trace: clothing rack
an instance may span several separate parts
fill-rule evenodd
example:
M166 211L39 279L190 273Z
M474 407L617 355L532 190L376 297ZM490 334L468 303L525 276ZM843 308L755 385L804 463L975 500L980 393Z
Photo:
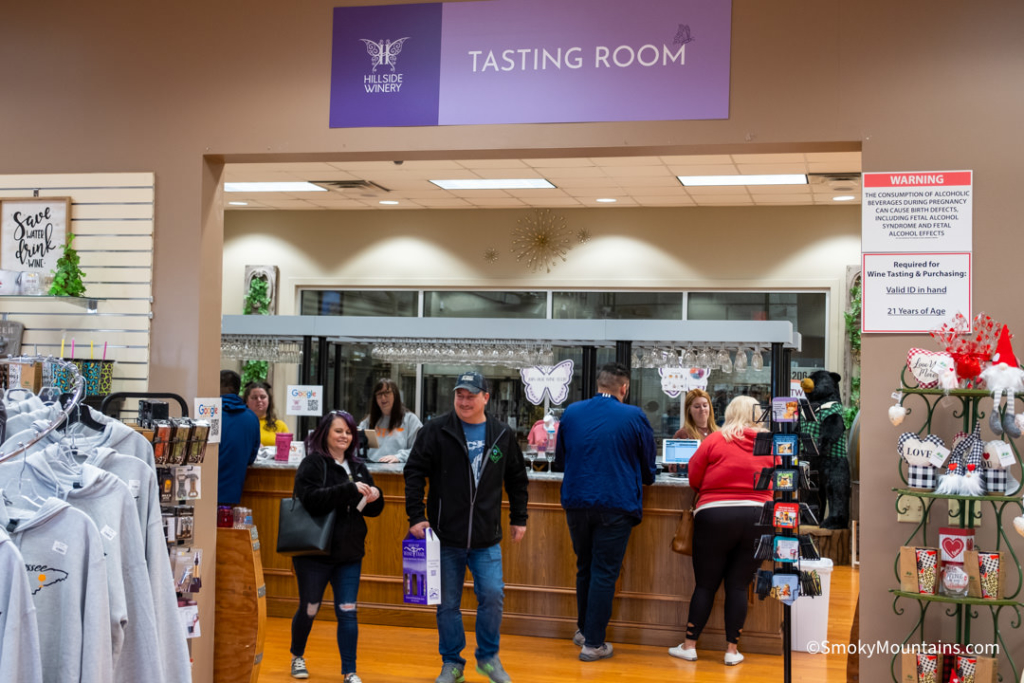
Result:
M20 455L65 423L69 422L72 412L81 409L82 400L85 394L86 386L85 380L74 363L50 356L31 355L33 356L23 356L0 358L0 365L6 365L31 363L56 364L69 372L74 383L74 389L68 402L61 413L42 431L26 444L19 444L18 448L7 454L0 454L0 463Z

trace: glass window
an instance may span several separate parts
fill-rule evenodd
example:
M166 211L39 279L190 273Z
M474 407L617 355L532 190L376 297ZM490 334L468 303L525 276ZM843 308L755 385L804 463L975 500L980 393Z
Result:
M351 413L358 423L369 413L372 388L378 380L386 377L392 379L398 384L401 394L401 401L408 410L415 411L416 391L416 366L412 364L394 364L383 362L371 357L371 344L357 344L345 343L333 345L335 350L334 363L341 363L341 386L335 387L335 371L333 363L327 374L329 384L325 388L325 396L332 397L331 402L338 396L336 405L325 405L325 410L341 409Z
M541 291L425 291L423 317L541 319L546 318L547 292Z
M627 319L678 320L682 319L682 293L678 292L553 292L553 319Z
M302 290L300 297L300 311L302 315L333 316L371 316L394 317L416 317L418 312L418 292L407 290L390 291L376 290Z
M825 340L827 312L827 295L822 292L695 292L688 295L687 317L691 320L787 320L793 323L794 329L802 335L802 351L792 353L795 378L798 369L825 367L826 357Z

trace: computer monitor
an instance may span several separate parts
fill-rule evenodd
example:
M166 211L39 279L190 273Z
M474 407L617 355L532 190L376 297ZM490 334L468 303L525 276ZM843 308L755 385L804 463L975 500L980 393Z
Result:
M663 462L666 464L687 464L699 446L700 442L694 439L663 439Z

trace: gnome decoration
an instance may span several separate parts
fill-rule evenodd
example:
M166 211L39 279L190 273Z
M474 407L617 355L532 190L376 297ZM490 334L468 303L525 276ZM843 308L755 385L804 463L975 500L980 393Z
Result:
M1011 343L1011 336L1007 327L1003 325L995 352L991 356L991 365L981 372L980 376L993 396L993 404L988 425L996 435L1007 434L1013 438L1021 437L1021 431L1014 419L1015 408L1014 399L1016 392L1024 392L1024 372L1014 355ZM1002 395L1005 390L1007 400L1005 412L1000 425L1000 413L999 409Z
M984 443L981 438L979 422L971 434L961 439L954 438L954 446L947 465L947 473L940 478L936 493L948 495L984 496L985 490L982 468L984 449Z

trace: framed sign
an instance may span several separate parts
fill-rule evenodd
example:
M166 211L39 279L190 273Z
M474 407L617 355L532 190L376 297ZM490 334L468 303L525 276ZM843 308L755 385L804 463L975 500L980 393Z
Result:
M47 274L56 269L56 264L63 252L70 215L71 198L59 198L4 199L0 204L0 269L15 271L33 271Z

